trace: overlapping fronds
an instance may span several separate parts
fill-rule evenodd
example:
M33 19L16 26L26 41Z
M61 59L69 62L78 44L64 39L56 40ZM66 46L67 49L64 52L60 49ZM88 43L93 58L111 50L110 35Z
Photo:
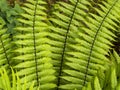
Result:
M8 29L3 28L5 23L3 19L0 17L0 69L4 67L4 68L8 69L8 73L10 70L9 70L12 64L11 63L11 56L12 58L11 49L11 43L9 42L11 42L9 38L9 34L6 34L6 30Z
M9 75L8 75L6 70L2 68L0 70L0 76L1 74L0 81L0 90L27 90L27 85L26 87L27 83L25 81L23 86L21 83L21 81L19 77L17 77L19 76L14 74L16 73L12 70L11 69L12 73L12 81L11 80L10 78L9 80ZM34 85L34 81L32 84L32 81L30 87L29 85L29 90L33 90L34 86L33 88ZM12 83L11 85L11 81Z
M108 56L108 52L112 45L112 41L114 41L114 37L116 37L114 33L118 27L119 20L118 20L120 12L119 8L120 0L116 0L102 1L97 7L93 7L89 1L85 0L69 0L69 3L65 3L61 2L55 6L59 8L54 12L54 14L53 18L49 19L52 21L53 26L50 27L50 32L51 32L49 36L51 40L52 41L48 43L52 46L52 55L54 67L56 68L57 74L57 90L60 88L69 90L68 89L72 90L76 88L76 89L80 89L84 86L90 81L92 80L93 76L97 74L97 73L100 68L103 73L105 71L108 66L109 61L106 57L107 54ZM104 78L101 75L100 79Z
M114 22L118 22L119 24L119 19L118 21L119 16L116 14L120 13L120 11L115 8L120 8L119 5L120 1L119 0L115 0L113 1L109 1L107 2L103 1L102 4L98 4L99 8L99 10L97 7L95 8L94 9L98 15L91 13L90 12L88 17L86 17L86 22L84 22L85 24L88 28L81 28L80 26L80 30L84 32L79 34L82 39L77 39L77 41L81 44L77 46L80 48L73 47L77 50L83 53L84 53L85 57L84 57L87 62L85 72L84 82L83 85L85 85L88 80L87 80L89 77L89 75L95 75L89 72L92 72L88 69L93 69L93 70L98 69L100 68L104 70L104 64L108 61L106 57L105 56L108 52L111 47L109 46L112 46L112 42L110 41L114 41L114 38L115 36L113 32L118 28L117 23ZM93 64L97 65L93 68L92 68ZM75 56L77 55L72 54ZM95 68L96 67L98 68Z
M49 42L49 39L47 39L48 30L47 32L48 25L45 23L47 20L45 10L46 12L45 4L44 0L28 0L24 6L22 7L24 11L24 12L18 20L20 22L20 26L17 26L16 29L15 28L17 34L16 35L14 39L15 39L15 43L17 46L14 52L17 55L13 58L16 64L16 66L14 67L18 72L17 71L18 76L20 76L22 82L24 82L25 78L28 86L32 81L35 81L34 89L36 90L36 88L40 87L40 90L47 90L55 87L55 84L53 84L54 78L55 80L54 72L55 72L52 67L50 55L51 54L50 47L46 42Z
M49 36L52 41L48 43L50 44L54 47L52 47L53 56L52 54L53 62L54 66L57 72L57 74L56 76L58 77L56 81L57 85L57 90L58 90L59 86L64 89L73 89L77 87L81 88L80 82L82 81L69 75L66 74L76 73L74 72L76 71L71 70L71 67L74 65L71 65L71 63L67 63L69 62L67 58L69 57L76 61L76 59L71 57L67 52L72 52L76 51L74 49L69 46L71 45L75 45L76 43L75 38L79 38L78 34L76 33L80 32L78 30L78 26L82 25L80 24L81 20L79 20L84 18L82 17L88 14L84 11L88 11L87 5L91 4L87 1L81 1L81 2L78 0L72 1L74 0L70 0L69 4L61 2L58 5L58 12L54 12L54 17L50 19L52 22L54 26L55 27L51 26L50 28L50 32L51 32ZM65 85L65 83L67 83L70 81L68 80L72 80L74 83L70 83ZM80 75L80 77L82 76L81 73L78 73L73 75ZM61 87L61 84L63 84L66 86ZM76 80L75 82L73 81ZM67 80L68 82L66 82ZM70 65L70 68L69 66ZM67 69L68 68L70 69ZM62 76L64 77L61 77ZM76 82L76 85L75 83Z
M87 86L82 88L82 90L120 90L120 74L119 76L120 70L120 57L117 53L117 52L113 50L113 54L112 52L110 55L111 66L110 66L109 70L106 71L104 81L102 86L98 77L95 77L94 81L91 83L91 82L87 84Z
M110 54L110 58L111 64L110 69L106 71L105 76L105 81L103 85L104 86L100 88L102 88L102 90L108 90L112 89L115 90L119 90L120 88L120 73L119 75L120 71L120 57L117 53L117 52L113 50L112 54L111 52Z
M1 72L0 79L0 89L7 90L67 90L119 90L120 88L120 57L114 50L112 55L108 53L113 45L113 40L114 42L116 37L115 32L119 29L120 21L119 23L120 15L120 0L98 0L98 3L94 0L70 0L66 2L58 2L54 5L53 12L50 13L51 16L47 15L46 4L45 0L27 0L25 4L22 7L23 12L18 19L18 24L15 29L15 33L13 36L13 43L10 43L9 35L8 35L3 27L5 22L0 18L0 74ZM7 75L6 71L1 68L9 69L12 73ZM13 77L8 77L8 75Z

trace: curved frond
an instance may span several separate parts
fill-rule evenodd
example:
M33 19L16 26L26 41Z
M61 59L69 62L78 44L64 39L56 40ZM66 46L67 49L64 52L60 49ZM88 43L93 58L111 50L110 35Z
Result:
M104 69L103 64L104 64L108 61L106 57L104 56L107 55L108 51L111 47L109 46L112 46L112 42L110 41L113 41L115 36L113 32L114 32L114 29L115 31L117 27L117 23L116 25L115 22L119 22L117 18L118 18L115 13L120 13L120 11L116 11L115 9L116 7L119 8L118 3L120 3L120 1L118 0L110 2L108 0L107 4L104 0L102 5L101 3L99 6L101 9L102 10L95 8L94 7L95 11L100 15L98 16L92 13L91 12L88 18L87 16L87 19L85 23L87 25L88 29L84 28L81 28L79 29L83 31L83 33L79 33L80 37L83 38L83 41L79 39L78 40L79 43L81 44L79 48L76 48L76 50L78 50L82 52L88 56L83 57L86 58L87 63L86 66L84 81L84 84L82 85L85 85L87 81L87 77L89 76L90 70L89 71L90 66L93 66L89 64L91 63L94 64L98 65L96 64L98 64L101 66L99 67ZM114 16L116 17L113 17Z
M17 46L15 50L14 51L17 55L13 58L16 64L17 65L13 68L16 68L18 76L20 76L21 79L23 83L25 78L26 78L26 82L28 83L28 86L31 81L35 81L34 89L38 88L40 85L40 90L47 90L55 87L55 83L54 85L53 82L55 78L55 76L53 75L55 71L53 70L51 62L51 58L49 57L51 53L50 49L50 45L49 45L45 42L50 40L47 37L48 32L47 29L48 25L46 24L47 18L45 4L47 3L43 0L27 0L27 1L23 7L24 13L21 14L21 18L18 19L21 25L15 28L17 33L15 37L15 43Z
M83 89L81 90L89 90L87 89L92 90L111 90L111 89L115 90L119 90L120 88L120 75L119 74L120 70L120 66L119 68L120 64L120 56L116 53L117 52L113 50L113 53L110 54L110 58L111 64L110 68L108 69L107 70L104 74L105 74L105 77L103 81L105 81L101 83L103 84L100 83L100 79L97 77L95 77L92 83L88 83L87 86L83 87Z
M0 90L27 90L27 85L26 87L27 83L25 81L23 86L21 83L21 81L19 77L17 77L19 76L14 74L16 73L12 70L11 69L12 73L12 81L11 80L10 78L9 80L9 75L8 75L6 70L2 68L1 70L0 68L0 76L1 74L0 81ZM32 84L32 81L30 87L29 85L29 90L33 90L34 89L33 85L34 87L34 81ZM12 83L11 85L11 81Z
M115 37L116 37L114 33L118 27L117 23L119 23L119 20L118 20L120 11L116 9L119 8L120 1L118 0L107 1L103 1L97 6L99 7L93 7L89 1L83 0L70 0L69 3L65 3L61 2L56 5L56 7L58 6L57 12L54 12L54 16L50 19L55 27L51 26L50 29L50 34L49 36L51 40L52 41L48 43L52 46L52 54L53 63L56 69L57 75L57 90L60 88L63 89L68 89L72 90L76 88L76 89L80 89L92 80L93 76L97 75L98 70L101 69L102 71L106 70L109 64L109 59L105 56L108 55L109 50L113 44L112 45L112 40L113 42ZM88 7L90 7L95 13L91 12Z
M12 65L11 62L12 55L11 52L11 43L9 42L11 42L9 38L9 34L6 33L6 30L8 30L2 27L6 24L5 23L4 21L0 16L0 69L4 67L4 68L8 69L8 72ZM9 43L10 43L10 44L9 45Z
M59 2L59 1L55 3L53 8L49 8L54 11L48 14L47 5L47 0L26 0L26 2L22 7L21 5L23 11L17 21L17 27L16 25L13 41L10 40L10 36L6 32L6 31L3 19L0 16L0 89L5 90L89 90L119 90L120 86L120 56L114 51L109 53L109 52L113 46L113 42L116 42L115 38L118 37L114 34L119 30L120 20L119 22L120 16L120 0L97 0L99 1L91 0L69 0L66 2ZM13 70L10 70L12 66ZM13 72L10 75L9 72ZM8 72L4 71L7 70Z

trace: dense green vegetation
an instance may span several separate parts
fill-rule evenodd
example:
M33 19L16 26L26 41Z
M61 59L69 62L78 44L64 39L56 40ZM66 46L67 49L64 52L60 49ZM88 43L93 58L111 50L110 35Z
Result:
M21 0L6 0L0 0L0 90L120 90L120 0Z

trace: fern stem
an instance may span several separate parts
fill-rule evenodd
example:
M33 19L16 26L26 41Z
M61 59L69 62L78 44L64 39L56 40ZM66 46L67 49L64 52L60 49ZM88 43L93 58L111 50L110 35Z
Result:
M60 65L60 69L58 79L57 86L57 90L59 90L60 82L61 82L61 78L60 77L62 76L62 72L64 59L66 47L67 44L68 34L70 30L71 22L72 24L73 17L75 13L75 11L77 7L79 0L77 0L77 1L73 10L73 12L71 16L70 21L68 25L67 31L65 37L65 39L63 47L62 56Z
M4 43L0 35L0 40L2 45L5 56L6 59L9 66L10 69L11 67L10 62L5 48L4 45Z
M86 67L85 75L83 85L84 87L86 84L86 82L88 71L89 66L92 54L95 43L96 40L99 32L106 18L110 12L117 2L119 0L116 0L110 8L104 17L99 26L97 30L93 40L92 43L89 54L88 61Z
M38 3L38 0L36 0L35 8L34 12L33 23L33 35L34 47L34 56L36 67L36 74L37 86L39 86L39 82L38 73L38 64L37 57L36 46L36 42L35 29L35 23L36 15L36 11Z

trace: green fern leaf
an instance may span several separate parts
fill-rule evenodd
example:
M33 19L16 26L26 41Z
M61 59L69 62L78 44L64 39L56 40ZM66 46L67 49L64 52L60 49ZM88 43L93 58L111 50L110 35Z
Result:
M69 0L69 3L66 3L60 2L56 5L58 5L57 11L53 13L53 18L50 18L50 20L54 26L55 27L51 26L50 29L50 33L49 38L52 40L48 43L52 46L52 55L53 63L55 67L57 73L56 76L58 77L56 81L57 83L57 90L60 88L65 89L70 89L72 90L76 88L76 89L80 89L92 80L93 76L97 75L98 70L101 69L103 73L106 68L107 70L109 63L110 65L109 59L105 56L108 55L109 48L110 50L112 45L113 47L112 41L115 41L115 36L114 32L117 30L115 29L119 26L114 22L119 22L118 19L119 17L117 13L120 13L120 11L115 8L120 8L119 5L120 1L118 0L106 1L102 1L99 5L98 3L99 8L97 7L93 7L91 3L91 2L83 0ZM90 12L89 8L90 8L97 13ZM80 85L78 87L78 80ZM105 78L101 76L100 78ZM67 87L70 86L72 87Z
M12 84L11 81L7 73L7 71L5 69L0 69L0 75L2 76L0 77L0 88L1 90L27 90L27 88L25 87L27 83L25 82L24 85L21 84L21 81L20 78L18 77L18 75L15 74L15 72L13 71L13 69L11 70L12 71ZM33 89L34 88L34 82L33 83L31 83L30 87L29 87L29 90L35 90ZM23 87L24 86L24 87Z
M7 29L5 28L4 27L5 23L3 19L0 17L0 69L3 68L9 69L8 70L9 73L10 71L11 66L12 68L12 62L11 58L12 58L11 50L12 44L10 39L9 38L9 34L6 33Z
M16 27L16 33L17 33L14 39L15 39L15 43L17 46L15 50L14 51L17 55L13 58L16 64L14 67L18 72L17 73L20 78L22 83L23 83L25 79L27 83L27 89L30 84L32 80L33 83L33 81L35 82L34 87L35 90L39 89L42 90L47 90L55 87L55 84L52 82L55 80L55 76L53 75L55 72L51 63L51 59L50 57L51 53L50 49L50 45L47 44L48 38L47 40L48 33L47 28L48 30L48 26L45 22L47 21L46 8L45 9L46 2L43 0L35 0L37 1L31 0L27 0L27 1L22 8L23 8L24 12L24 13L21 14L21 18L18 19L21 25Z
M94 85L94 89L97 90L102 90L100 84L99 85L99 80L96 76L95 78Z

